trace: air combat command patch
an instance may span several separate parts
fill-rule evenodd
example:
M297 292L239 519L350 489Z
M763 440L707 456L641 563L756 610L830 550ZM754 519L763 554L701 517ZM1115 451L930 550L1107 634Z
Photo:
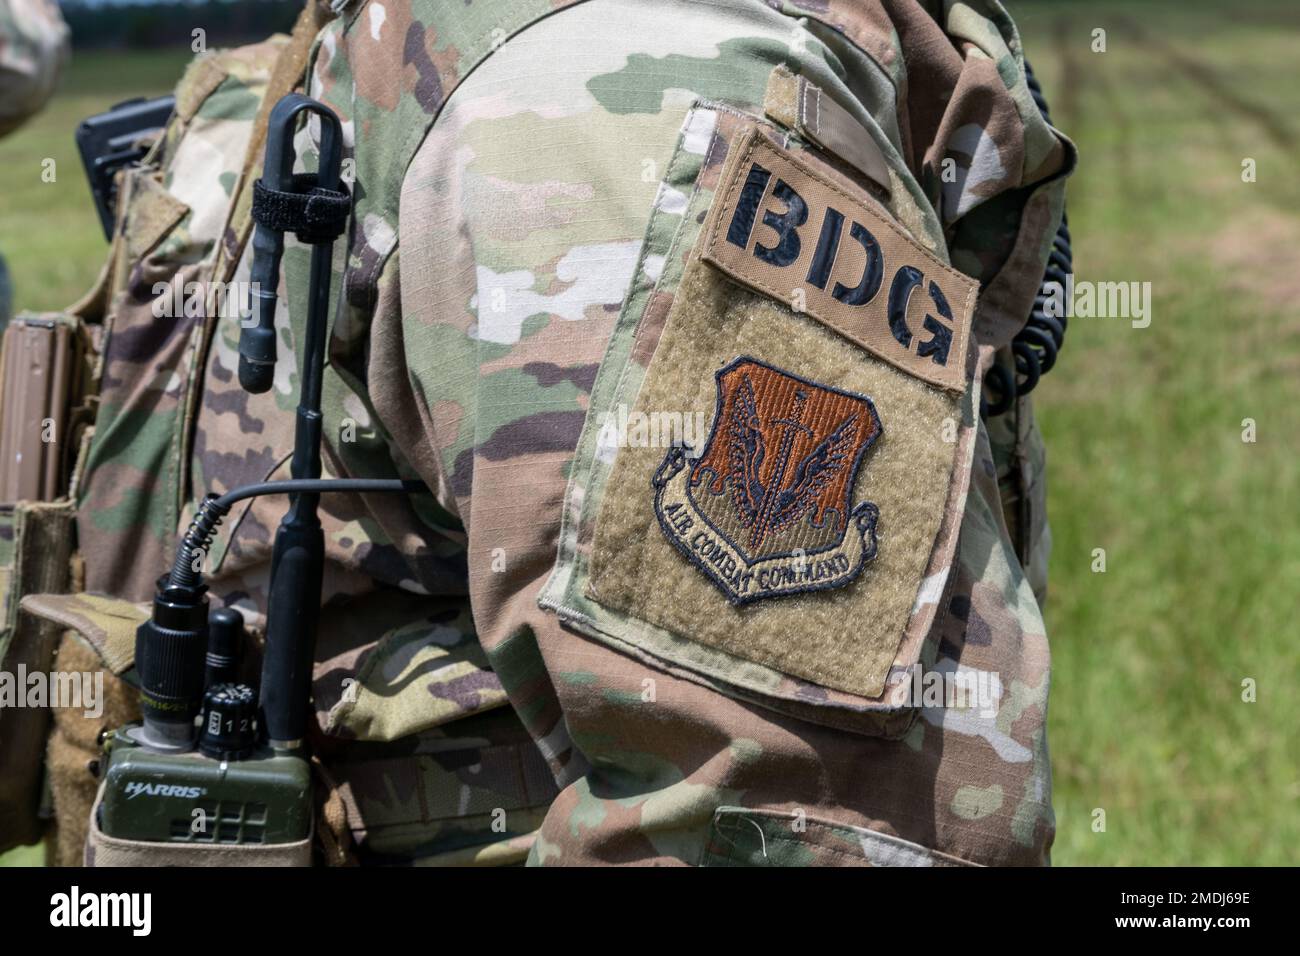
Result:
M810 149L793 148L762 123L739 124L716 132L706 156L727 155L720 168L700 178L671 246L661 281L636 322L633 351L588 413L589 424L627 408L648 420L700 423L668 440L597 441L577 529L569 531L576 551L571 573L552 578L565 590L552 606L576 629L638 652L749 701L780 698L787 713L827 715L846 702L855 715L886 707L887 678L916 664L935 619L951 568L975 444L973 376L979 360L971 338L978 284L935 255L869 192Z
M655 508L664 535L735 604L848 585L875 554L877 507L868 501L851 508L852 490L864 457L883 429L870 398L802 378L747 356L740 356L716 373L717 403L710 434L700 457L692 462L684 448L671 449L654 476Z

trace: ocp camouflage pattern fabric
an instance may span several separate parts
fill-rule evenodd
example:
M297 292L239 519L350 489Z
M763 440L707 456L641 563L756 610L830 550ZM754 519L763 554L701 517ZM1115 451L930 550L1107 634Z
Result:
M317 36L306 89L340 114L356 210L349 238L336 246L333 323L324 391L327 474L423 478L434 497L327 495L322 502L328 557L315 684L321 765L344 808L346 836L361 862L589 864L593 863L1046 863L1054 830L1045 724L1050 659L1038 599L1024 568L1041 569L1042 514L1013 538L1003 502L1042 487L1033 425L995 431L978 420L978 383L964 393L956 433L960 491L936 532L954 557L897 586L917 595L885 697L870 701L740 659L654 645L635 615L566 600L583 594L599 502L620 449L600 441L602 419L645 380L734 137L757 125L798 151L810 146L765 113L774 68L804 76L851 114L885 159L890 181L883 207L915 243L981 283L970 358L983 370L1023 324L1037 287L1075 153L1039 116L1025 84L1019 41L1008 15L992 0L946 5L905 0L790 2L352 0ZM254 51L233 53L194 115L218 138L180 137L169 172L139 187L149 207L127 293L107 340L103 407L80 504L88 590L144 601L193 502L205 492L287 475L306 298L308 248L288 238L279 293L280 363L271 393L249 396L236 383L239 316L147 321L151 284L233 248L235 281L248 279L251 251L228 241L231 195L259 101L242 93L269 69ZM272 496L241 505L225 522L209 559L212 593L262 627L271 544L284 504ZM898 661L992 688L983 709L904 700L911 680ZM300 160L313 149L310 126L299 135Z
M69 52L69 30L62 18L55 0L3 0L0 4L0 136L6 135L40 109L52 94Z

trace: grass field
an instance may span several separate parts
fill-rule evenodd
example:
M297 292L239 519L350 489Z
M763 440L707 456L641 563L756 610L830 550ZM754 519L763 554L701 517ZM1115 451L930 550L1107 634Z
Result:
M0 144L0 249L6 257L13 280L15 308L58 309L76 300L92 283L108 250L100 227L73 138L78 122L129 97L168 94L193 54L188 50L122 53L78 52L70 63L57 94L45 110ZM47 160L54 160L54 182L46 182L43 177Z
M1075 319L1058 368L1043 382L1039 411L1049 450L1049 512L1055 537L1047 618L1054 659L1050 728L1059 833L1054 858L1060 864L1285 864L1300 860L1300 625L1296 616L1300 585L1300 269L1300 184L1294 158L1300 134L1300 86L1294 82L1300 11L1294 4L1250 2L1011 4L1059 125L1080 145L1081 164L1068 193L1078 279L1150 281L1153 301L1151 326L1138 330L1122 319ZM1106 28L1107 53L1091 52L1092 30ZM1242 702L1242 680L1257 681L1257 702ZM1106 549L1106 573L1091 571L1095 548ZM1257 182L1242 182L1245 158L1256 160ZM1255 420L1256 442L1242 442L1243 419ZM1106 811L1104 834L1091 828L1097 807Z
M1151 282L1152 324L1135 330L1126 319L1074 319L1063 356L1036 396L1049 451L1050 515L1055 537L1047 618L1055 658L1050 727L1058 830L1056 864L1284 864L1297 862L1300 839L1300 622L1300 501L1300 182L1293 157L1300 137L1300 86L1294 81L1300 10L1287 2L1015 3L1010 3L1059 125L1079 143L1082 161L1068 194L1079 280ZM166 90L188 54L150 53L127 56L78 56L54 105L22 132L0 143L0 242L15 276L17 305L45 309L69 302L92 280L104 249L71 141L76 120L123 98ZM41 159L57 159L58 183L41 183ZM1106 53L1091 52L1095 28L1106 29ZM1256 163L1257 182L1241 180L1246 157ZM1257 701L1241 700L1245 679L1256 681ZM1106 572L1091 570L1097 548L1106 550ZM1244 418L1255 421L1256 441L1242 441ZM1097 809L1105 810L1105 833L1093 829Z

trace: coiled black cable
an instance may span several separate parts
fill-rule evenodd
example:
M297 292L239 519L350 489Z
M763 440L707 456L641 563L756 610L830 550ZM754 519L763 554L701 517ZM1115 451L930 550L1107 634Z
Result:
M241 486L221 496L209 493L200 504L189 528L178 546L168 584L173 587L194 588L199 584L201 576L200 562L195 557L206 553L217 528L235 503L248 498L270 494L315 494L331 492L376 493L428 493L428 486L419 480L384 479L288 479Z
M1011 343L1015 371L1013 376L1004 366L993 365L984 378L984 396L981 401L981 415L990 418L1008 412L1017 398L1032 393L1042 376L1054 366L1063 343L1067 326L1066 315L1054 316L1047 314L1048 297L1045 289L1048 283L1058 283L1063 290L1069 274L1073 271L1071 241L1067 215L1063 209L1061 222L1055 236L1042 281L1025 325ZM1028 89L1045 122L1051 123L1048 106L1030 64L1026 60L1025 70ZM996 395L995 401L989 401L989 394Z

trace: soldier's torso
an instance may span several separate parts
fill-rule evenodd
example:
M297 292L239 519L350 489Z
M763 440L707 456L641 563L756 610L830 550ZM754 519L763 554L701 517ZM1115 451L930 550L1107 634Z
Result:
M405 3L350 3L312 48L308 89L343 119L356 206L349 243L339 243L326 397L326 471L337 475L424 478L438 501L333 496L322 500L329 564L314 686L322 765L362 861L532 862L1040 862L1053 833L1045 736L1048 654L1039 607L1021 565L1038 559L1008 531L1003 502L1037 450L1031 425L979 422L978 374L1024 319L1059 188L1009 200L1009 189L1048 180L1068 162L1063 147L1036 118L996 24L969 11L950 14L948 50L919 42L944 32L916 8L834 3L780 13L761 3ZM199 84L192 121L169 162L200 182L162 174L136 183L127 222L129 271L111 311L99 419L80 493L78 528L88 591L146 599L192 503L206 492L288 475L308 252L290 242L283 263L280 367L270 394L246 395L236 381L239 316L155 314L195 277L246 282L249 250L238 246L240 171L270 64L250 57ZM284 504L268 497L233 512L208 559L214 593L262 625L271 541ZM919 698L922 673L967 679L990 697L964 710ZM714 450L669 476L673 421ZM846 460L819 478L809 471L835 454Z

